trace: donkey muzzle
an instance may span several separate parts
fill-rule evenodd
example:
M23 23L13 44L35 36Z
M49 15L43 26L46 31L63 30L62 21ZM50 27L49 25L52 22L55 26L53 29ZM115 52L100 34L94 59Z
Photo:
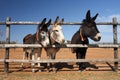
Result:
M94 36L94 41L100 41L101 40L101 36L100 33L97 33L95 37Z

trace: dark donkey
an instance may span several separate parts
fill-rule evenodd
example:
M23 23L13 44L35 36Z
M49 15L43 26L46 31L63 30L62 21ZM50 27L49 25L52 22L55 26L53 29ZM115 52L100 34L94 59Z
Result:
M71 42L71 44L84 44L82 45L86 44L90 44L89 43L88 37L93 40L96 41L100 41L101 38L99 30L98 31L95 21L96 17L97 19L98 13L97 13L92 19L90 15L90 11L89 9L86 15L86 19L83 20L83 23L80 28L73 36ZM76 53L76 58L79 59L85 59L87 48L72 48L72 52L75 53ZM82 63L77 63L79 66L79 70L82 71L86 69L85 63L81 62Z
M48 27L49 27L51 23L51 18L48 22L47 24L46 22L46 18L44 18L42 22L38 25L37 32L34 34L33 35L31 34L26 35L23 40L23 44L39 44L44 47L46 47L50 44L49 40L49 36ZM26 57L28 60L28 54L30 54L30 59L34 60L34 53L37 52L38 56L37 54L37 59L40 60L40 59L42 48L24 48L23 61ZM32 72L34 72L34 62L32 65L33 70L32 68ZM40 67L40 63L38 63L39 68ZM22 65L23 67L23 62Z

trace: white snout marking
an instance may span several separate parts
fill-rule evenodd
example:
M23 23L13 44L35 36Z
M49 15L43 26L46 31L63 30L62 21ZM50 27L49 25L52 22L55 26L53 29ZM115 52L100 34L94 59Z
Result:
M94 38L98 40L99 37L101 37L100 32L99 34L98 32Z
M50 43L49 38L45 38L45 41L41 41L41 44L45 47L47 47L49 44Z

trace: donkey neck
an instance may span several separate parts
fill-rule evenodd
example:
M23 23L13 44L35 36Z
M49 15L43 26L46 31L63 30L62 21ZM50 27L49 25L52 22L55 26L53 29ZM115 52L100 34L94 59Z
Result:
M84 33L82 27L81 27L79 31L81 41L85 41L87 38L87 37Z
M54 40L51 36L51 32L49 32L49 37L50 45L51 45L60 44Z
M50 41L50 45L54 45L58 44L59 46L59 43L54 40L50 35L49 37Z

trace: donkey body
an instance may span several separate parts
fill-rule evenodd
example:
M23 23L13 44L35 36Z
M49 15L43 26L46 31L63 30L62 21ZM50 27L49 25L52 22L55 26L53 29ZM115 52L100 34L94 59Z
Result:
M48 46L49 44L49 37L48 28L51 23L51 19L47 22L49 23L44 23L46 22L46 18L44 18L42 22L40 22L42 23L38 25L37 32L34 34L33 35L31 34L26 35L23 40L23 44L39 44L44 47ZM27 58L28 60L28 54L30 57L30 59L34 60L34 53L37 53L37 59L40 60L42 48L24 48L23 60ZM34 65L36 64L32 63L32 69L33 67L34 69ZM40 63L38 63L39 68L40 67ZM34 70L33 68L32 71L33 73L34 71ZM23 62L22 65L23 67Z
M59 18L58 16L55 21L52 26L52 27L49 31L49 36L50 34L49 38L50 36L49 40L50 38L50 45L58 45L63 44L65 40L64 41L64 36L62 30L61 24L63 23L64 19L62 19L58 24L58 20ZM59 48L52 48L48 47L50 48L45 48L45 50L47 54L48 59L55 59L56 55L56 53L61 49ZM52 67L53 67L53 71L56 71L55 66L55 64L53 64ZM49 62L47 66L48 68L48 73L50 68L50 63Z
M83 20L83 23L80 28L73 36L71 40L71 44L84 44L82 45L86 44L90 44L89 43L88 37L93 40L96 41L100 41L101 38L100 33L97 28L95 21L95 20L98 15L97 13L92 19L90 15L90 11L89 9L86 15L86 19ZM75 53L76 53L76 58L79 59L85 59L87 48L72 48L72 52ZM79 70L84 71L82 70L86 69L85 63L81 62L82 63L77 63L79 66Z

